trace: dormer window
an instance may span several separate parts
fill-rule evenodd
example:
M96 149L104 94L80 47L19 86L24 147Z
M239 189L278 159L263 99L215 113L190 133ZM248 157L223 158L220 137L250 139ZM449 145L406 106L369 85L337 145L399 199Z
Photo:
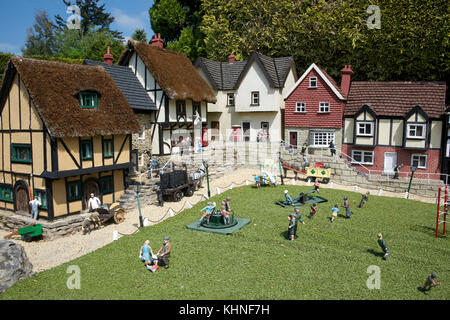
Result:
M424 124L408 124L407 127L407 138L414 139L424 139L425 137L426 125Z
M309 88L317 88L317 77L310 77L309 80Z
M369 121L365 122L358 122L357 125L357 135L360 136L372 136L373 134L373 122Z
M85 92L80 92L80 105L82 108L91 109L98 108L98 100L97 93L95 92L83 91Z

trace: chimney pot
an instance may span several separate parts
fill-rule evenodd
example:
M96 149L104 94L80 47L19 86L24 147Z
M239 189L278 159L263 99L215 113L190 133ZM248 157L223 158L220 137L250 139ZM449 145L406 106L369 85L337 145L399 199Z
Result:
M163 39L161 37L160 33L154 35L150 43L151 45L161 48L165 47L164 46Z
M233 54L232 54L228 56L228 63L235 63L236 61L236 56Z
M345 66L341 71L342 76L341 81L341 90L343 91L345 99L346 98L347 98L350 88L351 81L351 77L353 73L353 70L351 69L351 65L345 65Z
M110 46L107 47L107 52L104 56L104 62L110 66L112 66L114 57L110 52Z

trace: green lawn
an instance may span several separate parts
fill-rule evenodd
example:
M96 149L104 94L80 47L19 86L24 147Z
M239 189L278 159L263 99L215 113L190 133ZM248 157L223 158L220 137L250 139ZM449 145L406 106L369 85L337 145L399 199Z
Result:
M127 236L88 255L21 281L1 295L0 299L450 299L450 238L434 238L436 205L395 198L371 196L364 209L357 208L361 195L357 193L326 189L321 190L320 195L330 201L318 205L318 212L312 221L306 218L309 213L309 206L300 209L307 224L298 226L299 239L292 243L285 239L290 208L282 208L274 203L284 198L283 190L288 189L293 196L312 187L287 186L269 187L258 190L249 185L212 197L218 203L227 196L232 197L232 207L237 216L252 219L251 223L235 233L227 236L190 230L185 226L198 219L205 202L157 225L145 228L134 236ZM154 251L158 250L165 235L169 235L173 246L169 269L160 269L154 274L146 270L138 258L139 248L148 238ZM341 206L345 195L349 196L353 215L349 220L339 217L332 225L329 220L332 205L336 203ZM65 284L69 276L66 269L71 265L78 265L81 271L81 290L69 290ZM366 285L368 277L367 268L372 265L380 266L381 272L381 289L369 290ZM436 272L441 285L424 294L418 290L430 272ZM387 261L381 260L381 250L377 243L377 232L382 232L391 252Z

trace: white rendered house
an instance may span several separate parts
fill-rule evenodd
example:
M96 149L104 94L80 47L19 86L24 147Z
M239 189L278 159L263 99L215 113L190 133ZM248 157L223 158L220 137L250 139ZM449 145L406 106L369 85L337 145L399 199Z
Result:
M287 92L295 84L297 77L293 57L285 57L273 58L254 52L247 61L236 61L235 56L230 54L228 62L219 62L200 57L196 60L195 65L200 74L211 86L216 94L217 102L213 104L208 103L208 124L210 140L237 141L259 141L262 137L262 141L278 141L283 138L284 97Z

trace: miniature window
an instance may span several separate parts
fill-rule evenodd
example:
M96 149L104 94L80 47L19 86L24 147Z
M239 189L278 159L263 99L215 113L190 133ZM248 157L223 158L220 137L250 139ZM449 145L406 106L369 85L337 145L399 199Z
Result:
M425 124L408 124L407 127L407 138L420 139L424 139L425 137L425 128L426 128Z
M74 201L81 200L82 197L81 192L81 183L80 181L76 181L74 182L69 182L67 186L67 200L70 201Z
M319 105L319 113L329 113L330 111L330 106L329 102L320 102Z
M40 208L44 209L48 209L47 204L47 198L46 191L42 190L34 190L34 196L38 198L41 204Z
M259 91L255 91L251 93L251 105L256 106L260 105L259 104Z
M13 202L13 200L12 187L9 185L1 185L0 188L0 200L2 201L9 202Z
M82 160L92 160L93 154L92 149L93 149L92 145L92 141L88 140L85 140L81 142L81 154Z
M328 147L330 142L328 141L334 141L335 137L334 136L334 132L316 131L314 131L310 133L310 142L311 140L310 146L315 147Z
M235 98L234 93L228 93L227 96L227 106L235 106Z
M306 111L306 103L300 102L296 102L295 112L300 113L305 113Z
M113 178L112 175L111 176L107 176L101 177L99 181L100 183L101 192L104 196L106 194L110 194L114 192L113 182Z
M142 126L141 131L138 135L138 139L141 140L145 140L146 135L145 132L145 128L146 130L145 126Z
M358 122L357 125L357 135L360 136L372 136L373 134L373 122Z
M31 164L32 162L32 156L31 145L27 144L12 144L11 147L11 161L15 163L20 163Z
M93 92L81 92L80 95L80 104L82 108L98 108L98 102L97 93Z
M421 154L413 154L411 157L411 166L415 166L417 168L422 169L426 169L427 167L427 155Z
M113 140L109 139L103 141L103 157L106 158L112 158L113 156Z
M186 116L186 104L184 100L179 100L177 101L176 102L176 108L177 116Z
M317 88L317 77L310 77L309 80L309 88Z
M373 151L368 151L352 150L352 163L363 164L369 165L373 165L373 161L374 153Z

